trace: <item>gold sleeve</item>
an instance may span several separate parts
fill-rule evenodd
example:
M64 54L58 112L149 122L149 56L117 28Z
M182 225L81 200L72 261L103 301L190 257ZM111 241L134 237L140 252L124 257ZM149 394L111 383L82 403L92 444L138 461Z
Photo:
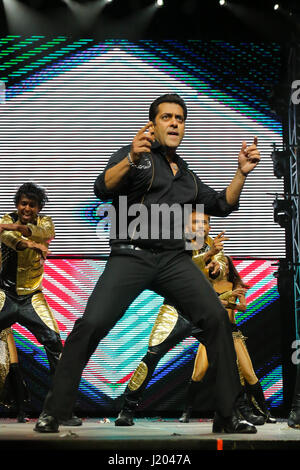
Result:
M231 301L233 299L232 290L228 291L223 293L224 294L219 295L219 299L222 300Z
M223 250L213 256L213 260L217 261L219 263L220 269L218 276L214 279L214 281L218 281L223 280L226 276L226 258L224 254Z
M23 240L22 236L20 232L16 231L12 231L4 230L0 235L0 240L6 245L16 251L17 251L17 244ZM11 217L7 214L1 218L0 223L3 224L10 224L14 223Z
M30 229L31 233L30 237L28 237L29 239L38 243L42 243L49 242L55 237L55 229L51 217L45 216L41 217L40 218L39 223L36 225L28 223L27 226Z
M236 306L236 299L234 295L233 297L232 290L231 290L219 295L219 299L222 300L228 301L228 306L225 307L228 308L234 309Z
M207 253L200 253L194 252L192 258L193 261L203 272L206 266L204 259L204 255Z
M212 256L211 259L218 262L220 267L219 273L217 277L213 279L214 281L218 281L223 280L226 276L226 258L224 254L223 250L218 253L217 254ZM204 258L207 253L208 252L198 253L195 251L192 258L194 263L197 265L206 276L210 280L212 280L209 276L209 272L206 268L206 264L204 260Z

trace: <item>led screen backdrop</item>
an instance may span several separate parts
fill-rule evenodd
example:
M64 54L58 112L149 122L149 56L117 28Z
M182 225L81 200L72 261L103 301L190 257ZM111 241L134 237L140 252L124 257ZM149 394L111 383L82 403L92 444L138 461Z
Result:
M282 182L274 178L271 159L272 143L281 143L281 126L257 104L251 93L256 81L266 82L275 78L276 70L274 62L265 70L263 66L272 50L254 47L245 54L242 44L239 51L220 43L209 52L207 48L199 49L194 41L185 45L176 43L156 45L151 42L133 44L126 41L108 41L102 44L92 44L83 40L66 46L64 37L49 41L32 37L32 44L23 44L24 49L12 60L7 52L7 44L3 45L0 79L5 80L12 65L20 67L12 73L12 78L27 78L7 88L7 100L0 115L0 211L5 212L11 205L11 199L16 187L25 180L34 180L48 189L50 202L46 212L54 217L58 234L52 246L52 254L103 254L109 251L108 242L97 238L95 230L98 221L96 215L99 202L93 195L93 183L113 152L123 145L130 143L136 132L148 122L148 108L153 99L166 92L176 92L186 100L189 111L186 134L180 153L205 182L218 189L226 188L236 169L237 158L243 139L250 143L257 135L263 159L259 169L249 177L241 202L240 211L231 215L228 219L213 221L217 231L226 228L231 237L227 248L231 255L274 257L283 256L285 252L283 230L273 222L272 193L282 192ZM223 82L229 82L238 71L230 64L235 51L237 61L247 62L249 96L236 93L236 87L244 89L244 82L234 84L231 89L223 89ZM83 45L84 49L79 52L70 53ZM58 47L55 53L51 52L54 46ZM256 62L261 53L260 64Z
M12 199L17 186L30 179L46 187L50 200L44 212L53 217L57 235L51 246L53 256L47 261L44 289L58 322L64 341L76 318L82 314L87 298L104 267L109 250L108 241L96 237L99 201L93 195L93 182L113 152L131 141L134 135L148 120L148 106L158 95L169 92L179 93L187 102L189 112L186 135L179 152L205 182L218 189L225 188L236 169L237 156L243 139L250 143L257 135L263 159L257 171L250 176L241 200L240 210L226 219L212 218L213 236L225 227L230 237L225 252L236 257L235 263L250 286L247 313L236 318L249 335L249 345L256 370L272 407L280 406L282 399L282 379L277 304L278 295L274 273L273 261L285 255L284 231L273 222L273 193L282 193L282 182L274 178L270 155L273 143L281 144L281 125L270 112L266 97L276 81L280 63L280 48L275 44L232 44L220 41L144 41L134 42L111 40L100 44L90 39L82 39L9 36L0 40L0 79L6 83L6 102L0 106L0 212L4 213L12 209ZM118 408L119 398L140 359L146 350L148 338L162 298L147 290L132 305L124 317L101 343L85 370L80 389L80 409L91 414L112 412ZM191 337L178 345L163 358L146 392L143 407L149 411L177 411L182 404L185 384L190 375L197 343ZM33 409L38 410L47 388L47 360L42 348L24 328L15 324L16 341L31 390ZM262 331L268 331L268 344L260 335Z

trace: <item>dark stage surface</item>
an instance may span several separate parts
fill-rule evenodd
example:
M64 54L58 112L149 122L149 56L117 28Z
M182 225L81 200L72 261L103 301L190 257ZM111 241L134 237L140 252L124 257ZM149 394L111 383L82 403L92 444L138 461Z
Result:
M172 456L181 455L181 463L178 458L173 462L174 468L190 467L187 460L191 460L201 451L251 450L275 452L280 451L300 451L300 430L289 428L286 420L280 420L275 424L266 424L262 426L257 426L257 433L252 435L235 434L212 434L212 420L193 420L189 423L183 424L176 419L137 419L135 425L131 427L114 427L114 417L107 422L102 418L85 420L81 427L60 427L60 432L55 434L40 434L33 431L36 420L31 420L25 424L20 424L10 419L0 419L0 426L1 435L0 442L0 451L43 452L73 451L71 452L94 451L101 452L108 465L122 465L122 458L140 455L144 457L144 461L140 468L154 468L160 465L166 466L166 460ZM156 456L157 461L151 461L152 455ZM161 462L164 454L165 463Z

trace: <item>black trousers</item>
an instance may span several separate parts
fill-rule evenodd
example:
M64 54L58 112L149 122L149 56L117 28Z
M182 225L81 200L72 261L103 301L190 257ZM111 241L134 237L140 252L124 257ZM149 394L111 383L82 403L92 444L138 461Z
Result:
M143 290L149 289L170 300L194 325L202 330L202 342L206 345L209 364L216 367L216 410L224 417L230 416L236 399L240 391L240 385L230 324L227 312L218 299L217 295L198 267L193 262L186 252L168 251L157 253L147 250L113 249L103 273L90 296L83 316L75 322L73 329L66 341L62 356L57 367L53 382L53 388L45 399L44 409L46 413L59 419L68 419L72 414L83 369L99 343L122 316L133 301Z
M2 305L0 309L0 331L5 329L16 323L18 323L28 329L44 347L46 352L50 368L50 373L53 375L59 360L63 348L57 325L54 317L41 291L25 296L16 296L0 289L0 301Z

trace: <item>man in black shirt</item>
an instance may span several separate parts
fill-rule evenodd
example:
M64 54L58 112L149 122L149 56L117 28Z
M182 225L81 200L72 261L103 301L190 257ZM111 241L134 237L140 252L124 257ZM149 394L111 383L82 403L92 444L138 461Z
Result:
M203 183L175 152L184 135L187 112L185 103L177 94L161 96L153 102L149 111L149 123L138 132L131 144L117 151L110 159L104 171L95 181L95 195L104 201L111 200L115 213L115 225L112 230L111 253L103 273L90 296L83 316L76 321L73 329L65 343L64 350L55 375L52 391L47 396L42 413L35 427L36 432L58 432L58 421L71 416L83 369L102 338L106 336L136 297L145 289L151 289L177 306L192 323L203 331L203 342L206 347L209 364L216 368L216 414L212 431L221 432L256 432L255 427L240 420L235 410L237 400L241 391L230 325L227 312L218 299L216 294L187 252L184 239L184 221L178 217L178 209L194 204L202 204L204 212L210 215L225 217L238 208L238 200L247 175L259 163L260 155L256 146L257 138L249 148L244 141L238 159L238 168L229 186L221 192L217 192ZM157 217L158 207L169 209L169 221L164 217ZM124 223L124 199L125 195L128 208L128 217ZM134 209L142 215L142 219L133 219ZM172 216L171 209L176 205L177 215ZM177 235L181 224L181 236Z

